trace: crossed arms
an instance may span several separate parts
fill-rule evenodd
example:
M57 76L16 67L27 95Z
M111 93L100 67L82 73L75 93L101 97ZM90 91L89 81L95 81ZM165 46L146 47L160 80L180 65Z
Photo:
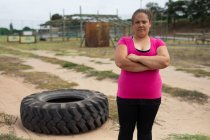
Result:
M166 46L160 46L157 50L157 55L155 56L138 56L134 54L130 54L128 55L127 51L127 47L124 45L119 45L116 47L115 54L115 62L118 67L124 70L132 72L140 72L148 70L162 69L168 66L169 66L170 61L170 57Z

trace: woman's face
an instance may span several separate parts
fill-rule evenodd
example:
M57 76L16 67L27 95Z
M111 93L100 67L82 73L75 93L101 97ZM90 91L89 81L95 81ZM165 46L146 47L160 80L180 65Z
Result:
M149 32L149 30L151 26L151 22L149 20L148 16L144 13L137 13L134 17L134 21L132 26L134 33L136 36L141 38L147 36Z

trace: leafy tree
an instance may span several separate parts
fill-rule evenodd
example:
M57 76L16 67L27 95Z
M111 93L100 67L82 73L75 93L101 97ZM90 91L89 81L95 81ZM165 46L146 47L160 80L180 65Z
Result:
M150 2L146 4L146 8L151 10L155 18L155 20L161 20L163 15L164 14L162 14L164 9L159 6L158 3L157 3Z
M9 25L10 32L13 33L14 27L13 29L13 24L11 22Z
M175 14L174 12L175 18L175 19L186 18L187 18L187 16L188 12L187 14L189 2L185 0L180 0L175 2L174 3L174 10Z
M31 31L32 29L31 28L26 26L27 27L25 27L21 30L26 31Z
M72 19L71 25L76 26L80 25L80 20L76 19L74 19L73 21Z
M59 20L63 18L62 16L58 14L54 14L53 16L52 14L51 20Z
M54 14L53 16L52 14L50 21L46 21L43 25L42 23L41 26L45 25L49 25L53 27L59 27L63 25L63 22L60 20L64 17L58 14Z
M207 22L210 17L210 1L208 0L191 0L190 4L189 2L188 14L189 14L188 16L190 20L194 20L201 23L202 26L205 22L206 20Z
M170 1L166 3L166 6L167 8L165 12L167 16L168 22L169 24L172 23L173 20L173 26L175 26L176 20L182 18L186 18L188 14L188 9L189 1L187 0L181 0L173 2L172 0L168 0Z
M0 28L0 35L8 35L9 33L9 29L5 28Z
M167 15L167 19L169 24L172 22L173 12L173 2L174 1L170 0L166 3L166 9L165 14Z

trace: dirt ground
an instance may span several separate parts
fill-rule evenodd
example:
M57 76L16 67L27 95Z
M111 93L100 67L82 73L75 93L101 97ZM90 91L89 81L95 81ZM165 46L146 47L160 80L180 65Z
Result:
M65 140L69 139L74 140L90 140L88 139L97 140L97 139L104 140L116 140L118 133L118 125L111 120L109 120L101 127L95 130L83 134L63 136L56 136L33 133L23 127L20 120L19 109L22 98L33 93L40 92L40 89L36 89L34 85L23 82L23 79L0 74L0 111L9 114L17 116L18 118L17 122L12 127L4 126L0 126L0 132L5 133L14 132L14 134L20 137L33 139L34 140L44 140L48 139L57 140ZM210 115L210 100L205 104L201 105L199 104L182 101L167 94L163 93L162 103L153 128L153 134L154 140L160 140L167 137L170 134L200 134L210 136L210 125L209 121ZM85 77L84 74L75 72L71 70L64 69L58 65L44 62L38 59L25 59L24 63L33 67L32 71L45 72L56 75L62 79L71 82L75 82L79 84L76 88L81 89L97 90L107 95L116 96L117 83L111 80L107 80L107 79L99 81L92 77ZM185 89L200 91L210 97L210 78L197 78L190 74L179 71L175 71L174 67L171 66L161 71L162 79L164 83L172 87L177 87ZM34 51L38 55L53 57L63 60L70 61L74 63L83 64L87 66L92 67L97 70L110 70L119 74L120 69L115 66L114 62L108 59L91 58L83 56L56 56L53 52L39 51ZM136 135L134 135L134 139L136 139ZM100 62L102 63L95 63Z

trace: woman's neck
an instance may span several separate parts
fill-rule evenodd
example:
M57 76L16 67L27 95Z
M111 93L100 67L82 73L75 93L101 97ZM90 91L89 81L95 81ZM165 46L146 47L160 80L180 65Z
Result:
M147 35L143 37L140 37L135 35L134 34L133 39L138 42L141 41L139 42L146 40L150 39L149 38L149 36Z
M143 37L141 37L134 35L133 38L136 42L143 42L141 41L145 42L144 41L149 39L149 36L147 35Z
M151 46L150 41L150 37L149 36L141 37L143 38L137 37L134 35L133 38L135 48L139 50L144 50L142 51L147 50L151 49L150 48L150 44Z

